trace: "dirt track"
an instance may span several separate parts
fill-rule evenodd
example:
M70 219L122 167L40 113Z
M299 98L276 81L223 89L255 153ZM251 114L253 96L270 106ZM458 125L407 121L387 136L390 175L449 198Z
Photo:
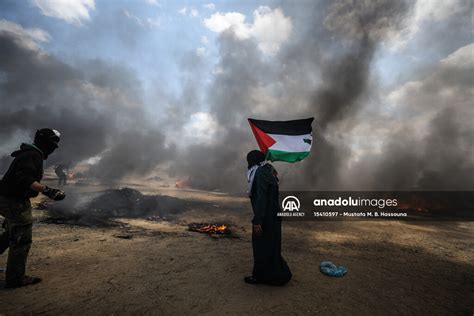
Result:
M202 192L175 190L174 195L184 199L191 197L214 203L212 210L204 208L187 212L174 222L155 222L142 219L121 219L125 226L98 228L36 223L34 227L34 241L28 267L29 273L44 278L43 283L31 287L13 290L0 289L0 314L30 313L41 314L192 314L196 313L227 314L451 314L472 313L474 298L473 239L474 223L440 222L436 223L384 222L326 222L284 223L283 252L295 276L288 286L281 288L247 285L241 279L251 271L250 211L245 199ZM230 223L233 230L240 238L216 239L186 230L186 224L194 221ZM319 262L329 260L346 266L350 272L343 278L330 278L319 273ZM6 254L0 256L0 267L5 266Z

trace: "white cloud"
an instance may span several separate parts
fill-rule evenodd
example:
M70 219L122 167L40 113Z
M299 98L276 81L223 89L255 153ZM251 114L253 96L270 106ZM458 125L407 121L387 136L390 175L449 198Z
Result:
M209 3L204 5L205 8L213 11L216 8L214 3Z
M198 17L199 15L199 11L197 9L190 7L185 7L187 6L183 7L177 12L180 14L184 16L188 15L190 17Z
M201 57L205 57L207 53L207 49L204 47L198 47L196 50L196 54L197 56L203 58Z
M284 16L282 11L278 8L272 11L269 7L261 7L254 12L254 23L252 28L252 32L259 42L259 49L265 53L272 54L277 52L282 44L288 39L292 29L292 23L290 18Z
M145 0L147 4L157 6L161 6L159 2L157 1L159 0Z
M257 41L259 49L265 54L272 55L279 51L280 47L289 37L292 30L292 23L290 17L285 17L281 9L277 8L273 10L268 7L262 6L253 12L254 20L253 24L245 22L246 16L238 12L216 13L204 21L205 26L214 32L219 33L227 30L231 30L237 38L243 40L253 38Z
M463 4L461 0L446 0L442 1L422 0L417 0L415 8L415 20L419 22L429 20L440 21L444 20L464 9Z
M43 42L48 42L52 37L45 31L41 29L37 28L24 28L20 25L10 21L4 19L0 19L0 33L6 33L14 36L18 43L24 47L34 50L38 50L38 45Z
M126 17L132 20L137 24L141 26L143 26L142 23L143 23L141 19L134 15L129 12L130 11L124 10L123 13Z
M251 37L250 33L251 25L245 23L246 16L242 14L237 12L233 12L221 13L219 12L214 14L209 18L204 20L204 25L212 31L218 33L231 29L234 33L239 39L247 39Z
M440 61L443 66L448 66L458 68L474 68L474 42L468 45L460 48L445 58Z
M392 48L397 49L403 48L422 28L422 25L427 22L440 22L449 18L461 12L473 9L466 5L469 1L465 2L461 0L445 0L441 1L429 0L417 0L414 6L413 13L407 21L404 29L397 34L394 34L391 46Z
M149 28L159 27L161 26L161 22L159 18L151 19L153 18L146 18L146 22Z
M84 21L90 20L90 11L95 9L95 0L33 0L33 4L37 6L41 10L42 14L47 16L56 18L64 20L69 23L76 25L82 25Z
M194 9L195 8L191 8L190 11L189 15L192 17L196 17L200 15L199 14L198 10Z
M209 44L209 41L207 37L205 36L201 36L201 44L205 45Z
M150 18L141 18L133 14L126 10L124 10L123 13L124 15L138 25L138 26L148 28L152 28L159 27L160 25L160 19L158 18L154 19Z

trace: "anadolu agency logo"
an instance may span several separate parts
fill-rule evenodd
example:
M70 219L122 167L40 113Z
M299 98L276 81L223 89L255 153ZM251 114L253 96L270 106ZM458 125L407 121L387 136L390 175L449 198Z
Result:
M282 202L282 207L283 211L299 211L300 206L300 202L298 198L294 196L288 196L284 198Z
M286 196L282 201L281 208L282 206L282 212L278 212L276 216L283 217L304 217L306 213L302 212L298 212L301 206L299 199L297 197L290 195L291 196Z

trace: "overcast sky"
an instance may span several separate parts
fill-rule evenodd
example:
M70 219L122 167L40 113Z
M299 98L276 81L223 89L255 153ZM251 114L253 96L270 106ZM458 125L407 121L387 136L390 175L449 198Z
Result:
M60 96L44 95L35 90L35 98L47 108L59 100L88 99L87 103L57 105L62 109L83 107L100 109L99 113L108 113L100 106L112 100L104 95L113 90L113 100L121 99L124 109L131 105L141 108L135 125L149 126L160 125L156 129L163 137L166 155L150 165L171 159L187 145L210 146L208 152L219 147L219 139L229 142L229 133L242 136L243 148L251 147L252 138L244 119L249 116L282 120L315 115L315 123L321 126L325 141L348 148L350 158L342 162L348 173L363 170L361 156L384 153L395 138L417 139L425 147L435 119L445 110L455 106L456 125L461 126L460 134L471 133L469 99L472 95L472 70L461 76L462 70L473 69L473 2L462 0L393 2L381 0L369 2L325 1L204 1L136 0L132 1L62 0L2 0L0 4L0 34L14 41L22 51L33 52L32 66L47 60L57 64L54 69L64 68L58 78L69 72L76 73L80 80L70 87L62 87L60 79L52 84L62 91ZM2 108L14 118L15 110L24 107L36 114L39 105L28 105L9 89L14 74L20 71L16 61L10 61L0 69L0 82L3 88ZM104 136L93 150L76 152L81 159L100 158L121 145L109 135L124 131L118 126L131 117L126 110L113 109L119 114L104 132ZM356 80L363 81L357 93L349 93L346 83L336 81L341 77L349 78L353 73L331 73L348 60L355 60L354 69L363 69L360 76L348 81L350 86ZM20 124L0 130L5 140L0 146L2 153L7 154L15 142L10 136L29 137L30 133ZM332 107L335 112L325 111L327 91L349 96ZM235 90L241 91L245 96L231 97ZM470 143L463 152L471 153L473 147ZM417 130L407 135L406 130L414 126ZM184 164L180 168L195 170ZM108 151L99 150L104 145Z
M262 54L269 58L278 53L282 46L298 33L300 12L291 7L296 6L303 10L308 1L299 1L286 3L279 1L222 1L218 2L198 1L136 0L131 1L59 0L5 0L0 3L0 30L16 29L28 36L35 45L69 63L73 63L78 59L98 58L124 65L133 69L146 86L164 85L174 93L179 93L180 83L179 65L183 56L192 52L202 60L206 67L204 84L211 79L217 63L216 37L231 26L239 39L255 39ZM472 25L463 29L452 29L458 34L441 34L450 38L435 38L436 31L446 29L445 24L456 23L451 19L470 6L461 5L462 1L452 0L443 1L427 0L416 2L405 27L381 46L375 61L375 69L385 85L398 84L416 78L417 72L441 60L458 49L472 41ZM463 34L458 31L471 32Z

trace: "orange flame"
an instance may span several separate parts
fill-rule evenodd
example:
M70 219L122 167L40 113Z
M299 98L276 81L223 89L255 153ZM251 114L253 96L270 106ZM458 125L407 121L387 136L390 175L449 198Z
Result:
M188 178L184 179L178 180L175 182L175 187L181 189L185 189L189 188L189 183L190 179Z
M217 233L221 234L226 232L227 226L225 225L217 225L211 224L213 225L207 225L202 227L197 230L202 233L215 234Z

